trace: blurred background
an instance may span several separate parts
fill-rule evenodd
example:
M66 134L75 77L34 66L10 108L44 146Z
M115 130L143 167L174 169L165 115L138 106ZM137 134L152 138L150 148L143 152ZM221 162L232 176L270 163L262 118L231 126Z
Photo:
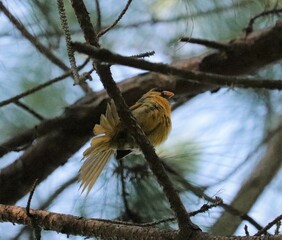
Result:
M277 134L281 134L282 95L279 91L222 88L215 93L206 92L198 95L180 106L172 114L173 130L168 140L157 149L157 153L172 170L170 175L183 200L188 211L198 210L202 205L209 202L205 196L222 198L228 205L236 197L242 186L251 176L257 165L261 162ZM192 37L224 42L243 35L250 18L263 11L282 7L282 1L258 0L227 0L223 1L189 0L139 0L132 3L127 12L115 28L102 37L100 42L103 47L127 56L153 50L157 52L147 60L154 62L169 63L177 59L186 59L210 51L203 46L177 42L180 37ZM109 163L94 188L87 197L80 192L76 177L81 164L82 152L89 146L88 142L84 147L70 158L67 163L57 169L37 187L31 204L32 208L87 217L118 219L136 222L150 222L173 216L168 203L142 157L133 155L126 158L122 168L114 158ZM30 44L11 23L3 13L0 13L0 102L19 94L62 74L62 70L49 61ZM77 86L73 86L73 80L69 77L8 105L0 107L0 143L5 142L16 134L34 126L44 119L50 119L61 115L66 108L84 96L84 92ZM61 28L56 1L30 0L23 1L7 0L2 2L30 33L64 62L68 63L65 41ZM251 209L247 214L264 226L282 212L282 173L280 168L269 177L269 182L265 188L260 189L259 197L251 203ZM225 209L217 207L196 216L191 219L204 230L219 233L215 227ZM102 26L107 26L115 20L127 2L108 0L100 2ZM32 239L30 229L8 223L0 223L0 239ZM251 75L258 79L281 79L281 62L267 66ZM66 1L65 5L73 41L85 41L70 4ZM140 69L112 66L113 78L118 82L141 73ZM259 19L255 22L254 31L273 26L279 18L276 14ZM4 168L16 160L23 152L19 151L6 154L0 161L0 167ZM81 239L83 238L43 231L43 239ZM95 1L85 1L93 23L97 24L97 18ZM244 225L247 224L251 235L258 231L248 222L242 221L234 234L244 235ZM102 86L96 74L92 73L93 81L88 81L89 86L95 91L101 90ZM85 61L86 55L75 54L78 66ZM164 228L176 228L174 221L161 224ZM21 206L26 206L28 195L15 204ZM85 69L92 67L90 62Z

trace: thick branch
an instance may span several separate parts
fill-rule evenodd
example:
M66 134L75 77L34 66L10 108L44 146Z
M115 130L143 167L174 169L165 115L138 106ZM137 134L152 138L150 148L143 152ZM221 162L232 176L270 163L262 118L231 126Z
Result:
M109 221L104 221L96 219L87 219L70 215L62 214L39 210L32 210L31 208L30 212L34 217L38 226L45 230L49 230L70 235L78 235L88 237L99 237L103 239L144 240L150 239L159 240L167 239L168 240L172 239L177 240L178 232L174 230L166 230L150 227L143 227L131 225L116 224ZM8 222L26 225L32 227L32 223L30 217L27 216L25 208L13 206L0 205L0 222ZM225 237L209 235L208 233L198 232L188 240L281 240L282 235L270 236L239 237Z
M64 214L58 214L46 211L36 210L30 210L30 213L35 217L37 225L46 230L50 230L67 234L84 236L87 237L99 237L103 239L113 239L114 237L118 239L131 239L133 240L148 239L148 235L154 236L154 239L175 239L176 235L176 231L166 230L159 230L156 228L150 228L134 227L125 225L115 224L103 221L87 219ZM25 209L20 207L0 205L0 222L11 222L15 223L22 224L32 227L31 219L27 215Z
M73 43L74 48L78 51L86 54L98 60L113 64L118 64L126 66L134 67L139 69L151 71L168 75L173 75L187 80L191 82L210 84L212 84L223 87L255 88L261 88L273 90L282 90L282 80L259 80L247 78L229 77L216 74L204 73L193 71L188 71L179 69L165 64L157 63L153 63L140 59L135 59L130 57L126 57L118 54L113 53L105 49L98 49L88 45L79 43Z

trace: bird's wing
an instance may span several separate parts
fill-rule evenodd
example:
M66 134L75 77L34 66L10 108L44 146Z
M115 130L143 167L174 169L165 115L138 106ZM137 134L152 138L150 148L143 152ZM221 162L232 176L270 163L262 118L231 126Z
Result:
M159 127L161 123L163 115L163 111L159 105L151 101L145 101L141 103L137 103L129 109L133 112L132 113L143 130L146 134L146 135L150 135L150 133Z

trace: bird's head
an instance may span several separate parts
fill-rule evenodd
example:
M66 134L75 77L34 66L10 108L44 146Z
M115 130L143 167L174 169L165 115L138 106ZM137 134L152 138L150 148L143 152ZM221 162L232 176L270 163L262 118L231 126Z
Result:
M152 89L146 94L151 95L160 96L166 99L168 99L172 97L173 95L174 97L174 93L169 91L164 90L159 88L154 88Z

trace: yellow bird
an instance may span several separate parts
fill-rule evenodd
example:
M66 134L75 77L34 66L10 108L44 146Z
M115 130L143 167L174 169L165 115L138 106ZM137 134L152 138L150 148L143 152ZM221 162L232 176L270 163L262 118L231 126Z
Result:
M121 159L132 151L138 149L133 137L127 132L126 127L120 120L114 103L112 100L107 106L106 113L101 115L99 124L94 125L94 136L91 141L91 146L83 152L84 162L79 173L79 179L81 182L82 192L87 188L88 194L108 161L113 154L116 154L116 159ZM171 107L168 99L174 95L172 92L154 88L142 96L130 109L133 115L145 133L148 139L153 146L157 146L166 140L171 130L171 120L170 116L171 112Z

